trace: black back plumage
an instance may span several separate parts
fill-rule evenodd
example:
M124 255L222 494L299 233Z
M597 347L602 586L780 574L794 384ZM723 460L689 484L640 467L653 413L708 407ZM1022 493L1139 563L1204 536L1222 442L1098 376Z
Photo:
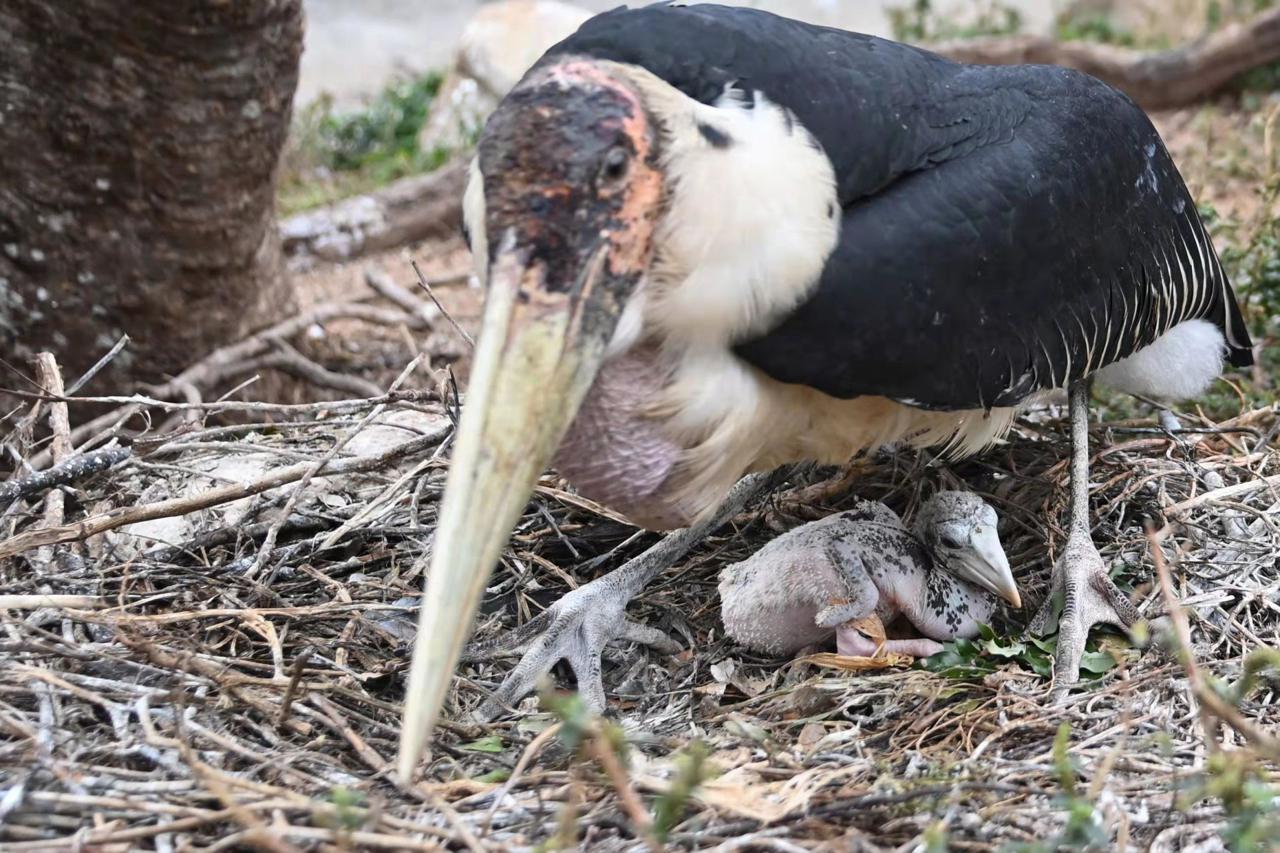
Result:
M923 407L947 409L1012 405L1038 390L1060 387L1139 350L1180 321L1204 317L1224 331L1233 365L1251 364L1251 345L1228 281L1184 183L1148 117L1122 93L1084 74L1051 66L970 66L892 41L797 22L754 10L708 5L683 7L661 4L597 15L547 55L578 54L639 65L702 103L714 103L730 87L757 92L789 110L822 146L834 165L843 217L840 239L810 297L774 328L736 345L738 355L779 381L805 384L837 397L880 394Z

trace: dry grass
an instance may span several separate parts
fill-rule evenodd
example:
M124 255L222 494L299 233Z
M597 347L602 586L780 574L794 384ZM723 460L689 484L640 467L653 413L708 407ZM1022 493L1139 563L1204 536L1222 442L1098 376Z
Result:
M752 551L781 528L838 508L857 492L907 511L935 485L962 480L989 495L1003 517L1002 536L1029 600L1043 594L1067 496L1063 424L1042 412L993 453L953 468L894 453L860 461L854 479L826 471L734 519L635 604L636 615L682 639L689 651L671 658L619 647L605 667L618 723L629 745L620 786L601 765L607 730L570 707L548 712L530 698L510 719L482 728L455 722L442 732L419 785L399 788L390 775L414 604L444 474L451 426L444 406L418 381L419 391L383 398L384 414L371 420L372 402L270 410L274 425L219 426L215 415L167 439L136 443L132 458L67 489L67 519L99 516L220 485L208 471L215 461L255 459L241 483L321 462L363 472L337 479L319 471L303 494L301 476L239 504L188 515L167 546L124 528L28 551L2 568L6 600L0 703L5 794L0 800L0 837L9 849L242 848L529 848L561 838L565 824L594 850L644 846L636 827L674 783L697 783L690 798L668 802L670 846L796 849L892 849L944 834L954 848L1042 840L1096 820L1099 837L1163 850L1221 836L1233 818L1220 795L1198 799L1196 787L1223 779L1209 768L1217 749L1250 761L1254 780L1274 778L1276 767L1197 707L1182 665L1160 653L1113 649L1122 665L1052 708L1046 682L1013 659L973 682L904 668L854 676L745 654L721 637L714 590L717 568ZM1096 428L1093 503L1096 537L1108 559L1134 583L1144 611L1157 607L1146 527L1170 522L1162 546L1192 620L1195 658L1206 673L1234 680L1251 650L1279 643L1278 413L1273 406L1171 438L1145 421ZM617 566L655 539L607 517L548 478L532 502L493 581L479 633L484 639L528 619L569 587ZM495 661L465 669L456 683L454 720L480 702L511 663ZM1280 724L1275 683L1238 702L1243 719L1265 731ZM388 454L359 440L397 409L416 425L390 442L413 452ZM38 493L4 511L5 537L43 524ZM1054 739L1062 723L1071 729L1070 766L1055 758ZM565 729L589 732L581 759L564 744ZM696 742L707 751L706 773L693 773L687 752ZM259 549L273 527L280 538L264 560ZM1024 614L1013 614L1000 633L1016 632ZM358 462L382 452L383 464Z

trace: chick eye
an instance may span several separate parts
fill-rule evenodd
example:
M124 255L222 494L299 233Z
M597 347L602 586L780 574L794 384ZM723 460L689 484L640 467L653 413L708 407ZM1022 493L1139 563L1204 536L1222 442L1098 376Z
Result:
M963 547L963 543L955 536L949 533L943 533L941 536L941 542L943 546L949 549L958 549Z
M603 160L599 175L599 182L605 186L617 183L626 176L630 158L626 148L618 146L609 150Z

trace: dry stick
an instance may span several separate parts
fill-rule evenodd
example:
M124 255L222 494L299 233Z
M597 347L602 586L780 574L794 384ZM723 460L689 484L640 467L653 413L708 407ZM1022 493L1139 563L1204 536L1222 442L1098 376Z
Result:
M289 717L294 699L306 665L312 656L314 649L309 647L301 652L296 658L293 665L288 684L282 698L280 711L276 723L277 727L282 725Z
M375 397L382 394L382 388L376 384L360 377L331 371L305 356L282 339L273 342L276 351L237 365L237 372L254 372L263 368L271 368L283 371L318 386L366 397Z
M121 352L130 341L130 337L126 333L115 343L111 349L73 383L66 391L66 395L73 395L88 383Z
M470 347L474 347L475 343L470 334L463 329L439 301L433 292L426 278L415 260L411 260L410 263L416 274L419 285L427 294L436 306Z
M277 469L251 482L226 485L197 495L171 499L141 506L119 508L55 528L39 529L16 535L0 542L0 560L40 546L79 540L127 525L149 520L183 515L250 496L299 480L315 467L315 463L307 462ZM341 460L332 464L326 473L330 476L369 472L435 445L448 429L443 428L437 432L408 441L374 456L364 456Z
M73 383L65 392L66 397L72 396L106 366L120 353L130 340L129 335L123 335L111 349ZM19 422L5 441L0 447L8 447L10 443L37 419L41 408L41 402L38 398L31 411ZM37 470L47 464L52 455L52 448L37 456L37 462L28 463L26 467ZM5 501L1 493L0 494L0 505ZM74 440L75 432L71 434Z
M645 810L616 754L603 735L597 730L590 742L591 752L604 769L618 795L624 810L632 820L636 830L652 853L661 853L663 848L654 835L651 817Z
M1265 477L1246 481L1205 492L1197 496L1169 506L1164 509L1165 516L1171 519L1175 517L1185 515L1188 511L1205 503L1239 497L1269 487L1280 484L1280 475L1273 475Z
M49 423L52 434L51 450L53 462L56 466L66 461L74 451L71 443L68 405L63 400L49 404ZM49 352L40 352L35 359L35 373L41 388L54 397L62 397L65 392L64 383L55 356ZM45 497L44 528L56 528L64 522L64 495L60 489L54 488ZM52 552L42 551L38 556L38 562L46 563L52 560Z
M411 293L400 286L383 270L370 268L365 271L365 282L375 291L407 312L422 319L426 323L434 323L441 312L438 305L434 308L427 305Z
M1233 728L1271 761L1280 761L1280 740L1259 729L1235 707L1224 699L1205 679L1194 658L1189 627L1184 613L1173 591L1172 582L1157 535L1153 532L1148 534L1149 545L1167 612L1174 627L1174 635L1179 647L1178 656L1190 683L1192 693L1203 708Z
M545 729L531 740L522 753L506 782L493 799L493 804L487 814L482 831L487 834L498 809L532 761L546 744L559 734L563 726L563 722L558 722Z
M157 406L175 410L195 408L208 412L249 410L260 411L299 410L304 404L292 406L273 404L204 404L196 405L165 403L168 399L184 396L184 386L208 387L228 378L226 371L229 366L242 365L252 358L266 353L270 348L272 339L289 339L313 325L337 319L356 319L377 324L395 326L405 324L413 328L423 327L421 320L399 311L353 302L339 302L323 304L279 323L234 344L216 350L169 381L149 389L150 398L141 395L81 398L87 402L122 403L119 409L104 414L72 430L72 440L79 445L116 423L125 421L149 406ZM49 464L50 456L47 451L30 460L32 467L38 469Z
M114 467L132 456L132 450L122 447L112 447L74 456L58 465L23 478L0 484L0 509L14 501L59 485L68 484Z
M1206 37L1167 51L1147 52L1088 42L1060 41L1038 35L969 40L930 45L930 50L958 60L986 64L1052 64L1074 68L1099 78L1120 89L1146 109L1179 107L1201 101L1242 73L1280 59L1280 10L1272 9L1240 22L1232 23Z
M0 610L10 609L21 610L27 610L47 608L94 609L108 606L106 601L94 596L76 595L17 594L13 595L0 595Z
M321 459L311 465L293 491L279 517L268 531L250 569L244 574L248 580L255 580L272 551L281 529L285 523L292 515L300 499L313 477L328 465L340 450L344 447L376 417L385 410L386 404L380 404L369 411L353 429L349 430L345 436L331 447ZM388 388L388 393L394 393L414 371L423 359L424 355L419 355L406 366Z
M217 376L220 368L261 355L269 350L273 340L293 338L311 326L336 319L351 318L392 326L406 324L414 328L421 327L421 321L402 312L354 302L324 303L309 311L274 325L239 342L217 350L180 374L174 380L151 389L153 395L159 397L177 397L177 382L188 382L198 386L211 384L207 381L210 376Z

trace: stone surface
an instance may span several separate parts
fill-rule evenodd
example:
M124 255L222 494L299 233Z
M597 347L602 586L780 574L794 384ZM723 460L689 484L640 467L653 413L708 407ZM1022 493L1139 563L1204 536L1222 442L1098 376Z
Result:
M592 13L585 9L557 0L506 0L482 7L466 26L459 40L457 51L420 139L423 150L463 148L478 132L484 120L502 98L547 49L574 32Z

